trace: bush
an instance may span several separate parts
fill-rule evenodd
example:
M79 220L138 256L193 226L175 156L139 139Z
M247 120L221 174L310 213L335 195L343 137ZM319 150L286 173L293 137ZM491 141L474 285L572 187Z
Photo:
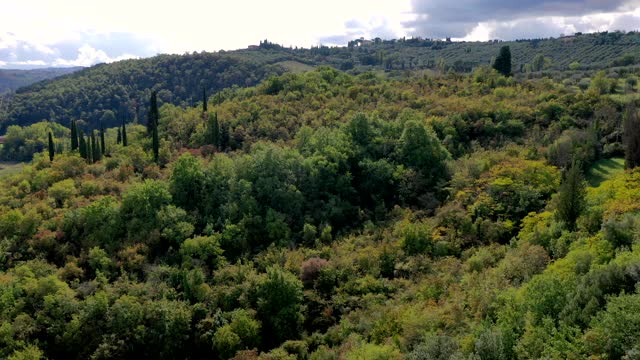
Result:
M302 263L301 268L301 273L300 277L305 287L310 287L315 281L318 277L320 273L321 269L328 265L328 261L321 258L311 258Z
M200 236L185 240L180 249L180 253L184 261L191 262L197 259L211 269L216 269L217 267L223 259L222 255L223 251L220 246L219 239L220 235L214 235L212 236Z

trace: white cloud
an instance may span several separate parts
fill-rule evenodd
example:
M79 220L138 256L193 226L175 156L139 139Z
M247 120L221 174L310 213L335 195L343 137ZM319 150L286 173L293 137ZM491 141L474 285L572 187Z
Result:
M321 1L299 0L246 0L220 1L182 0L179 5L172 6L165 2L146 0L89 0L22 0L18 1L0 0L6 2L0 15L0 31L13 31L22 39L47 45L65 41L78 41L82 32L91 31L98 33L121 32L135 33L150 38L154 48L160 52L181 53L187 51L230 49L242 48L266 38L287 45L309 46L318 44L320 39L329 35L344 33L346 21L356 18L366 23L385 22L394 34L401 35L405 34L403 22L411 11L410 0L327 0Z
M531 37L561 32L614 30L616 26L631 27L640 16L639 0L526 0L537 12L531 13L521 9L521 2L502 0L465 0L461 2L452 0L253 0L181 0L178 5L154 0L0 0L0 60L6 63L39 59L56 66L85 65L139 56L148 56L158 53L180 53L198 51L230 50L245 47L265 39L288 46L313 46L321 43L341 45L354 38L365 37L395 38L413 35L429 37L436 31L468 40L487 40L496 37L507 39L526 34ZM618 13L568 17L564 16L563 3L577 4L583 2L590 3L595 11L618 11ZM485 9L491 3L511 9L515 15L492 18L492 12ZM554 18L548 17L545 4L555 4ZM608 6L612 2L628 4L625 8ZM526 28L533 23L535 28Z
M127 54L114 58L109 57L103 50L96 49L89 45L86 44L78 49L78 55L76 59L71 60L59 58L52 63L53 66L61 67L66 66L90 66L99 63L106 63L133 58L137 58L137 56Z
M17 65L36 66L46 66L47 64L45 61L41 60L27 60L25 61L18 61L12 62L9 64L13 65Z
M7 64L5 61L1 61L0 59L0 67L3 67L7 65Z

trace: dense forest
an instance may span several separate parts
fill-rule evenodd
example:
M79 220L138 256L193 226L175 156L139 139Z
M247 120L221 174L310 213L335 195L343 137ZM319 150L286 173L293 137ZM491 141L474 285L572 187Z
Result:
M0 69L0 94L16 90L34 83L72 73L83 68L80 67L67 67L65 68L50 68L26 70L4 69Z
M1 154L6 159L34 158L20 173L3 177L0 187L0 357L12 359L67 358L313 359L634 359L640 352L640 297L635 286L640 280L639 216L640 192L640 97L636 86L640 73L632 67L561 76L510 77L507 67L478 66L472 73L411 71L395 74L373 71L351 74L324 65L312 71L265 76L283 70L201 53L203 65L191 71L207 71L207 58L226 69L248 68L222 81L212 69L205 83L188 84L199 93L171 91L178 103L162 98L161 75L181 90L196 77L175 78L160 70L145 82L129 83L137 92L123 92L122 103L136 100L138 121L113 113L92 129L86 126L87 113L66 123L40 122L25 127L9 126ZM24 97L64 88L99 71L107 78L127 74L110 69L141 64L133 61L104 65L25 90ZM238 86L212 93L216 86L231 85L247 73L254 75ZM108 101L98 90L85 96L92 105ZM95 106L95 118L102 117L106 106ZM185 57L147 59L181 62ZM503 48L500 62L512 56Z
M4 132L9 125L27 125L46 120L68 125L72 119L81 120L80 126L86 130L97 129L101 119L104 126L114 126L123 119L145 123L145 104L152 91L158 91L159 102L182 106L191 106L200 100L202 88L210 95L231 86L247 87L285 71L298 72L326 65L354 74L371 71L385 71L396 76L418 70L445 72L469 73L479 66L490 65L503 45L511 47L514 76L523 77L550 76L562 81L565 77L588 78L601 69L632 69L640 67L640 33L605 32L593 34L579 34L558 38L521 40L517 41L461 42L417 38L389 40L376 39L370 40L359 39L352 41L345 47L286 48L266 40L242 50L212 53L194 53L182 55L162 55L148 59L130 60L98 65L65 77L24 87L5 99L0 99L0 132Z

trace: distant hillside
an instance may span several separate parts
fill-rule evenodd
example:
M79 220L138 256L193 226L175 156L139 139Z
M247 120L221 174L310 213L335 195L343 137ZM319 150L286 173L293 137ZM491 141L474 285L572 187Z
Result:
M210 94L232 86L250 86L273 74L280 74L285 71L283 67L270 65L231 55L206 53L195 53L186 55L163 55L137 60L126 60L109 64L100 64L58 79L37 83L19 90L8 99L4 115L4 119L0 119L0 132L10 124L27 125L46 119L66 124L72 119L80 119L86 122L88 127L95 127L107 110L111 110L115 116L106 116L104 126L115 126L123 118L132 121L137 118L144 122L146 107L151 91L156 89L160 102L191 105L201 100L203 87Z
M12 91L22 87L27 86L40 81L54 78L81 70L83 67L71 67L69 68L49 68L28 70L6 69L0 69L0 94L4 93L8 91Z
M266 41L242 50L213 53L197 53L182 55L162 55L150 58L98 65L62 78L38 83L21 89L0 107L0 133L10 124L28 125L46 119L67 124L71 118L84 120L88 127L94 127L108 109L132 122L136 117L143 123L150 91L157 90L161 102L168 102L178 105L191 105L201 101L203 87L211 94L232 86L252 86L271 75L289 71L296 72L305 71L319 65L328 65L344 71L355 73L371 70L398 71L429 69L445 71L469 72L478 66L490 64L502 45L510 45L513 61L513 69L516 74L538 70L562 71L567 69L594 70L617 66L627 66L640 63L640 33L612 33L582 34L554 39L539 39L504 42L499 41L479 42L456 42L416 38L392 40L354 40L346 47L315 47L307 49L287 48ZM107 116L105 126L111 126L118 122L113 116ZM532 66L536 57L543 60L543 66Z

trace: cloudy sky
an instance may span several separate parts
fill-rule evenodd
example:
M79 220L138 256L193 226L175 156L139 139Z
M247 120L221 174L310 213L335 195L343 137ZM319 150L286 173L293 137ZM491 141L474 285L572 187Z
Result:
M168 2L153 0L0 0L0 68L27 68L51 66L83 66L129 58L152 56L159 53L178 53L242 48L266 38L277 43L294 46L343 45L349 40L361 37L397 38L414 36L471 40L508 39L557 36L564 34L611 30L640 30L640 0L322 0L185 0Z

